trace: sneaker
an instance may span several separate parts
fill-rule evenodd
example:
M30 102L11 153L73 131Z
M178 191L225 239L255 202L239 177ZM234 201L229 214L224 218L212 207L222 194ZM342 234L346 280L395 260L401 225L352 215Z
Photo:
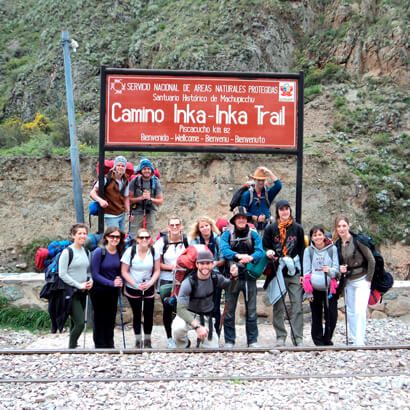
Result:
M140 349L144 348L143 347L143 343L142 340L138 339L137 341L136 339L135 348Z
M144 348L149 349L151 349L152 348L151 339L145 339L144 342Z
M230 349L234 348L234 344L230 342L226 342L224 345L225 350L226 349Z
M256 342L252 342L254 343L250 343L248 346L248 348L256 348L254 349L259 348L262 347Z
M278 338L276 341L276 342L275 346L278 347L284 347L286 344L286 339L282 338Z
M174 339L172 338L168 338L167 343L167 348L170 349L176 349L176 343Z

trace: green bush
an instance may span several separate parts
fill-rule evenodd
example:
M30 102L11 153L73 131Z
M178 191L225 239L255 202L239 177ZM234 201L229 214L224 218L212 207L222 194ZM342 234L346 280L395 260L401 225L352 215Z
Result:
M10 306L6 298L4 297L0 297L0 327L8 327L17 330L21 330L23 329L33 331L46 330L50 329L51 323L48 313L40 309L21 309L16 307Z

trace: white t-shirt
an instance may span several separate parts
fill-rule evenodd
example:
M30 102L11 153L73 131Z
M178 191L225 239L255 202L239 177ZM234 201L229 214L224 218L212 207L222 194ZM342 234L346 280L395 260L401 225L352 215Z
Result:
M141 259L138 253L138 244L136 251L132 261L132 267L131 265L130 275L136 284L136 289L142 282L149 281L153 273L153 259L152 254L150 249L148 251L143 259ZM124 253L120 261L130 266L130 261L131 257L132 247L129 247ZM160 254L155 251L155 262L160 258ZM134 287L127 283L127 287Z
M166 250L165 254L163 254L164 243L163 236L155 242L154 246L156 254L163 256L163 263L169 265L175 266L178 256L185 250L185 246L183 242L175 244L171 243L168 243L168 247ZM161 270L160 275L160 280L164 280L171 281L173 280L173 271L165 271Z

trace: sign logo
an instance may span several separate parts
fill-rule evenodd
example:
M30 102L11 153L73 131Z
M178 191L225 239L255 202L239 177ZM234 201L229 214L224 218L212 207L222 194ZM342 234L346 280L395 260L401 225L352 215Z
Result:
M295 87L294 83L290 82L284 82L280 81L279 84L279 101L295 102Z
M126 85L122 83L122 80L120 79L115 79L111 82L110 89L110 90L114 91L114 94L122 94L123 91L125 91Z

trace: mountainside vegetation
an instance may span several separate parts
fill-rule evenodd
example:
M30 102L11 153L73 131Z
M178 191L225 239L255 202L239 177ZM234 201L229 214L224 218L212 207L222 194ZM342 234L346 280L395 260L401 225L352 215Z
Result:
M70 0L0 0L1 31L0 38L0 156L36 155L44 157L68 153L68 132L61 32L66 29L79 44L77 51L71 54L78 136L81 154L93 154L97 152L101 66L126 68L206 70L260 72L305 72L305 110L311 112L314 119L327 118L323 126L315 128L316 122L305 122L305 160L323 162L343 162L361 182L358 205L364 209L376 237L409 244L410 172L409 103L409 36L410 6L407 0L315 0L293 1L269 0L184 0L178 1L156 0ZM331 183L333 176L327 174L322 183Z

